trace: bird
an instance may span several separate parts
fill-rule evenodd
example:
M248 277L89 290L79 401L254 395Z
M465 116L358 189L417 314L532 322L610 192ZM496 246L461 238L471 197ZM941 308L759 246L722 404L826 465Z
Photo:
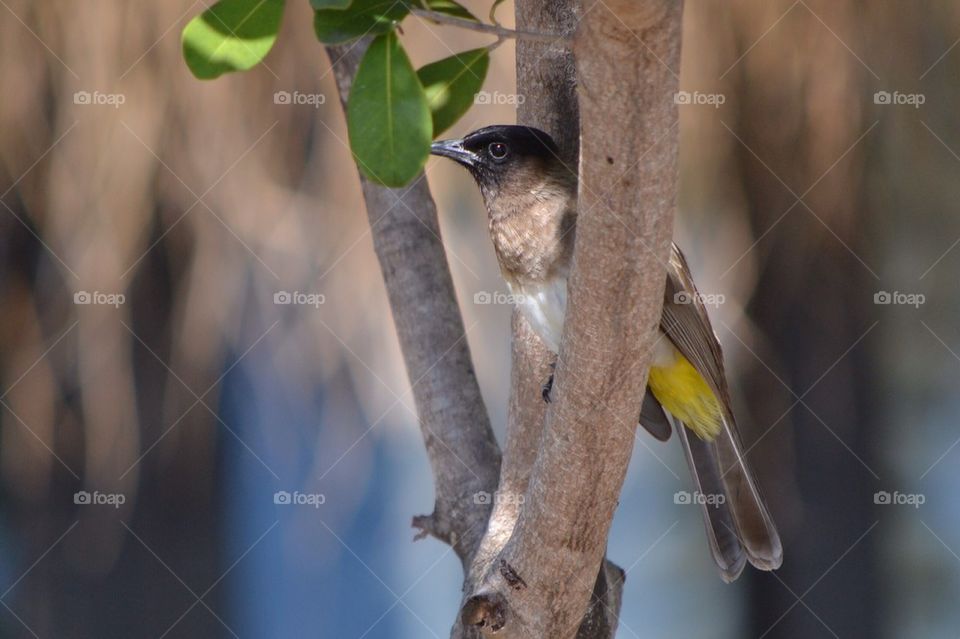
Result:
M724 582L730 583L740 575L747 562L760 570L775 570L782 564L783 552L780 537L744 453L730 399L721 348L685 258L675 243L671 243L662 314L638 421L654 438L665 442L675 430L684 450L702 510L710 551ZM487 212L490 235L502 275L519 309L554 356L559 352L576 231L578 176L563 162L555 142L545 131L522 125L495 125L478 129L460 139L438 140L431 145L431 153L454 161L468 170L478 187ZM544 400L550 401L552 374L543 388Z

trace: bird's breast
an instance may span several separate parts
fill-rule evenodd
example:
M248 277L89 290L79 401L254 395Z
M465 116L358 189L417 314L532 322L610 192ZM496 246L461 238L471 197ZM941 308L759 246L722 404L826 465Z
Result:
M516 303L533 329L553 353L558 353L567 299L566 279L562 277L555 277L547 280L537 281L518 281L508 282Z
M568 269L572 253L575 234L575 214L564 197L545 198L529 195L512 204L501 202L495 207L489 207L489 229L500 267L506 278L528 282L549 282L557 277L563 277Z
M567 303L567 294L566 277L555 277L550 279L538 281L508 280L508 284L517 305L531 326L548 348L555 354L559 352L559 348ZM670 367L676 364L679 354L669 338L662 331L658 331L657 338L652 346L651 367Z

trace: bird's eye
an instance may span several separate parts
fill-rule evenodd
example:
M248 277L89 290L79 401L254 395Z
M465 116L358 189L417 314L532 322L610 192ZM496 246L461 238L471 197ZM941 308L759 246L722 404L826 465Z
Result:
M508 154L508 149L507 145L501 142L494 142L489 145L488 150L491 157L495 160L502 160L506 158Z

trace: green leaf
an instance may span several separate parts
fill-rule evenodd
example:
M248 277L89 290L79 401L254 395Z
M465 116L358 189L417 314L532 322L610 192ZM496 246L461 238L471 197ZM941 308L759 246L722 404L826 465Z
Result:
M468 10L458 3L453 0L425 0L426 8L441 13L455 17L476 21L476 17L471 14Z
M392 30L395 23L403 19L409 13L410 7L407 2L394 0L354 0L347 9L324 9L315 12L314 27L317 38L327 44L340 44L367 35L379 35Z
M425 92L432 115L434 136L438 135L455 123L473 104L475 95L482 87L489 64L489 55L486 47L463 52L424 66L417 73Z
M353 0L310 0L311 6L316 10L332 9L343 10L348 8L351 4Z
M412 180L421 170L429 154L432 137L431 115L423 89L409 60L395 33L391 31L377 38L372 42L360 64L348 99L347 120L350 145L356 161L362 172L373 181L391 187L400 187Z
M284 7L284 0L222 0L187 23L182 34L182 45L184 58L192 73L199 79L213 79L225 73L249 69L263 60L275 42Z

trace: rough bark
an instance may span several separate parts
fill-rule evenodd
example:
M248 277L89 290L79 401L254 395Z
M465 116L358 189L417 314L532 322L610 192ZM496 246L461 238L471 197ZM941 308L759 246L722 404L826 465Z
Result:
M676 118L674 102L679 64L681 9L680 2L612 2L588 13L579 25L575 45L581 127L579 218L567 316L555 380L555 402L548 407L543 432L523 422L537 420L536 410L524 410L526 400L515 396L511 403L511 433L504 459L501 490L511 482L526 488L512 532L507 536L508 508L497 507L473 570L484 569L475 589L466 595L461 621L503 637L612 637L617 615L584 616L592 592L598 601L611 592L617 604L622 573L608 564L598 580L609 528L633 445L634 431L647 373L647 352L658 326L676 191L678 138L672 125ZM538 379L529 372L542 367L543 358L523 322L518 319L514 352L515 367L515 393ZM568 60L558 52L551 73L517 64L534 81L526 88L518 77L520 89L562 91L544 102L569 115L561 92L569 87L569 75L556 75ZM560 135L566 157L573 157L570 140L576 128L557 118L555 111L537 123ZM556 4L518 27L541 28L557 16ZM535 461L530 451L513 449L538 439ZM503 547L488 556L489 545ZM528 17L521 5L517 16Z
M572 52L556 45L521 42L518 47L518 85L531 107L520 119L540 126L556 135L568 163L578 159L578 107L575 78L580 71L579 107L585 115L581 169L580 216L570 288L570 305L556 372L557 401L546 410L539 398L539 386L548 373L550 355L519 315L514 316L513 370L507 448L493 513L472 498L479 491L494 493L501 462L472 370L432 201L422 180L402 193L362 182L371 226L409 375L414 381L414 391L438 496L433 516L417 518L414 524L453 545L465 566L465 600L452 637L467 637L495 631L506 637L612 637L616 630L624 572L604 559L607 536L632 448L636 419L647 375L646 355L658 325L677 184L677 133L662 137L675 120L673 101L680 46L680 4L656 0L634 6L627 1L593 12L581 21L577 3L518 3L518 27L552 32L576 30L576 68ZM342 99L346 100L362 48L331 48ZM637 149L650 149L639 164Z
M511 393L503 464L498 492L504 497L495 504L486 535L474 561L466 592L471 594L470 581L482 577L513 532L521 508L518 497L526 493L529 478L536 459L545 422L546 407L539 397L540 386L550 373L549 364L554 359L520 313L514 312L513 323ZM521 40L516 44L517 92L525 98L518 108L518 122L534 126L550 133L559 146L562 158L572 167L577 167L579 155L579 110L576 93L576 72L572 50L568 47ZM612 637L616 630L623 584L623 570L611 562L607 562L597 576L589 608L584 617L578 637L599 639ZM515 4L517 29L537 32L573 34L579 22L582 6L577 0L522 0ZM455 628L454 636L475 636L467 625Z
M500 453L479 389L440 232L436 209L423 176L406 189L388 189L360 177L375 250L380 264L433 475L435 490L435 505L433 514L415 517L413 523L424 534L430 534L453 546L466 570L482 536L490 511L489 501L474 499L477 494L495 492L500 467ZM344 106L366 43L328 48Z

